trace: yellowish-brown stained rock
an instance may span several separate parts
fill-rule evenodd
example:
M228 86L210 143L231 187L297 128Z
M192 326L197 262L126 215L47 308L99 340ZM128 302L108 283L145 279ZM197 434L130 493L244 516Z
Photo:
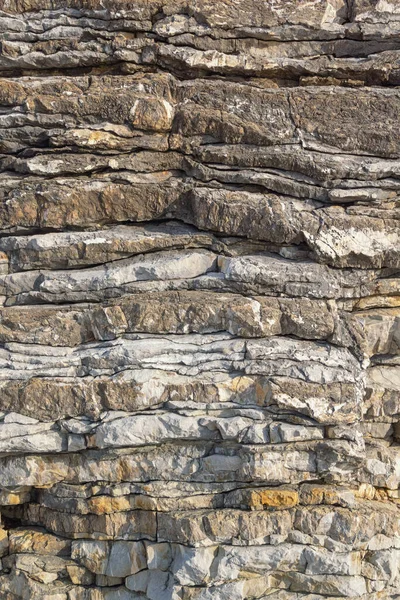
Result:
M398 0L84 0L0 0L0 600L400 600L400 132L400 11Z

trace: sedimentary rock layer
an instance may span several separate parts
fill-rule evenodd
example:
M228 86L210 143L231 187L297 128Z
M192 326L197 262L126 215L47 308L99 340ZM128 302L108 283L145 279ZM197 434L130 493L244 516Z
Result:
M400 9L397 0L219 0L0 0L0 600L400 600Z

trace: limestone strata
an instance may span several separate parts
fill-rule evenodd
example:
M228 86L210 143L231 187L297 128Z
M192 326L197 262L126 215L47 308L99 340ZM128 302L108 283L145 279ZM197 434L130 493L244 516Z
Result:
M11 600L400 600L400 10L397 0L219 0L40 0L0 0L0 553L0 599Z

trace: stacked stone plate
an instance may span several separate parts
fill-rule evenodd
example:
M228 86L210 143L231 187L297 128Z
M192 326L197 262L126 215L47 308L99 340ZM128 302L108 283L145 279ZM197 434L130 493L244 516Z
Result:
M400 598L400 1L394 0L0 0L0 402L0 599L5 600L384 600Z

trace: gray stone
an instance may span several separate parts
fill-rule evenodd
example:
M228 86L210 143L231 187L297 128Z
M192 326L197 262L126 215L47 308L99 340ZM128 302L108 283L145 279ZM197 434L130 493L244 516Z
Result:
M0 598L6 600L201 600L382 600L399 599L400 281L400 133L400 10L395 0L219 0L101 0L4 0L0 7L0 429Z

